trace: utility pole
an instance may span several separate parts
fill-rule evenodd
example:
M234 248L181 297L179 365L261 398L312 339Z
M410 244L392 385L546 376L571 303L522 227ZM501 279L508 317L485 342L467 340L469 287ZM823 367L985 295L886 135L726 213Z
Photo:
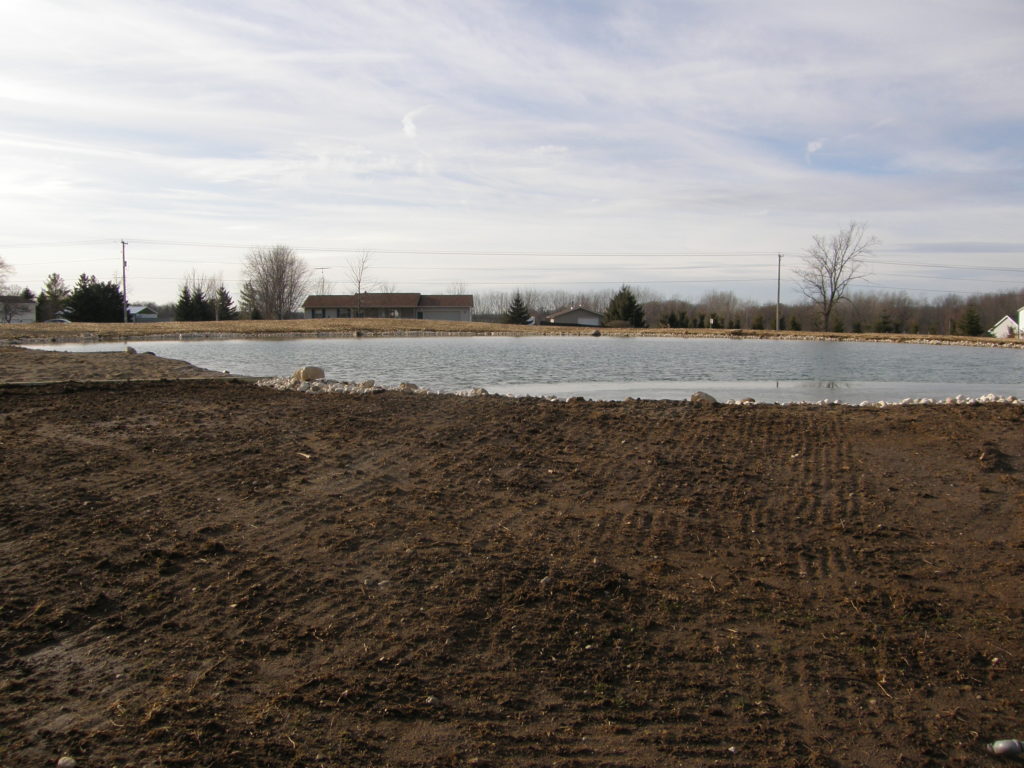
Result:
M121 239L122 251L122 276L123 308L123 322L128 323L128 308L126 282L126 258L125 254L126 242Z
M775 327L776 331L780 331L780 313L781 281L781 270L782 254L779 252L778 257L777 290L776 319Z

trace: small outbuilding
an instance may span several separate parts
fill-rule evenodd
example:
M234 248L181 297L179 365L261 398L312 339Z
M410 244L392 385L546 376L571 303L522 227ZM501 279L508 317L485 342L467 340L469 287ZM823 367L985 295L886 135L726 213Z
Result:
M145 305L129 305L128 309L129 321L134 323L157 322L159 318L156 311Z
M0 299L0 322L7 324L18 323L16 324L32 323L36 321L37 301L33 298L26 298L22 296L2 295Z

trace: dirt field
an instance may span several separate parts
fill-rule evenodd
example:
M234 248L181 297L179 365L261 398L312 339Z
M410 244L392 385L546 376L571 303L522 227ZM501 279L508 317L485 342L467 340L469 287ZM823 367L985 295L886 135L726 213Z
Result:
M603 403L385 393L360 397L277 392L234 381L204 380L0 386L0 766L43 766L71 754L82 768L182 766L978 766L1001 762L983 752L985 741L1024 736L1024 486L1024 410L1019 406L917 406L882 410L802 406L713 407L660 401ZM0 380L155 379L184 374L179 364L118 352L69 368L62 355L0 348Z

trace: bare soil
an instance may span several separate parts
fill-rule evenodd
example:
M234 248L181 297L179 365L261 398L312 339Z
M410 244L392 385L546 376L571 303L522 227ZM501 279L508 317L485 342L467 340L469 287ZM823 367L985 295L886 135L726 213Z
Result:
M68 375L66 353L34 353L0 348L0 379L64 383L0 386L0 766L52 765L64 754L92 766L978 766L1000 762L984 752L985 741L1024 736L1024 591L1024 409L1014 405L872 408L796 406L715 407L663 401L573 402L412 394L308 395L217 379L169 380L171 362L143 354L94 357Z

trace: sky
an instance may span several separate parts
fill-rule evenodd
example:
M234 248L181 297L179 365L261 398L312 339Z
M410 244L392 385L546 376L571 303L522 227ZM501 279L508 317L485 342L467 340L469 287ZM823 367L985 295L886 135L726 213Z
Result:
M799 299L794 272L815 235L830 235L858 220L879 240L860 290L909 292L918 299L1024 288L1024 3L1019 0L675 0L640 2L601 0L177 0L5 0L0 9L0 256L13 270L10 282L38 291L52 271L72 283L81 272L121 281L124 244L129 302L170 302L189 272L218 277L237 295L246 255L254 247L288 244L338 293L351 292L347 266L369 253L371 279L400 291L606 290L627 283L655 295L695 300L711 290L728 290L745 299L774 302L780 252L783 301Z

